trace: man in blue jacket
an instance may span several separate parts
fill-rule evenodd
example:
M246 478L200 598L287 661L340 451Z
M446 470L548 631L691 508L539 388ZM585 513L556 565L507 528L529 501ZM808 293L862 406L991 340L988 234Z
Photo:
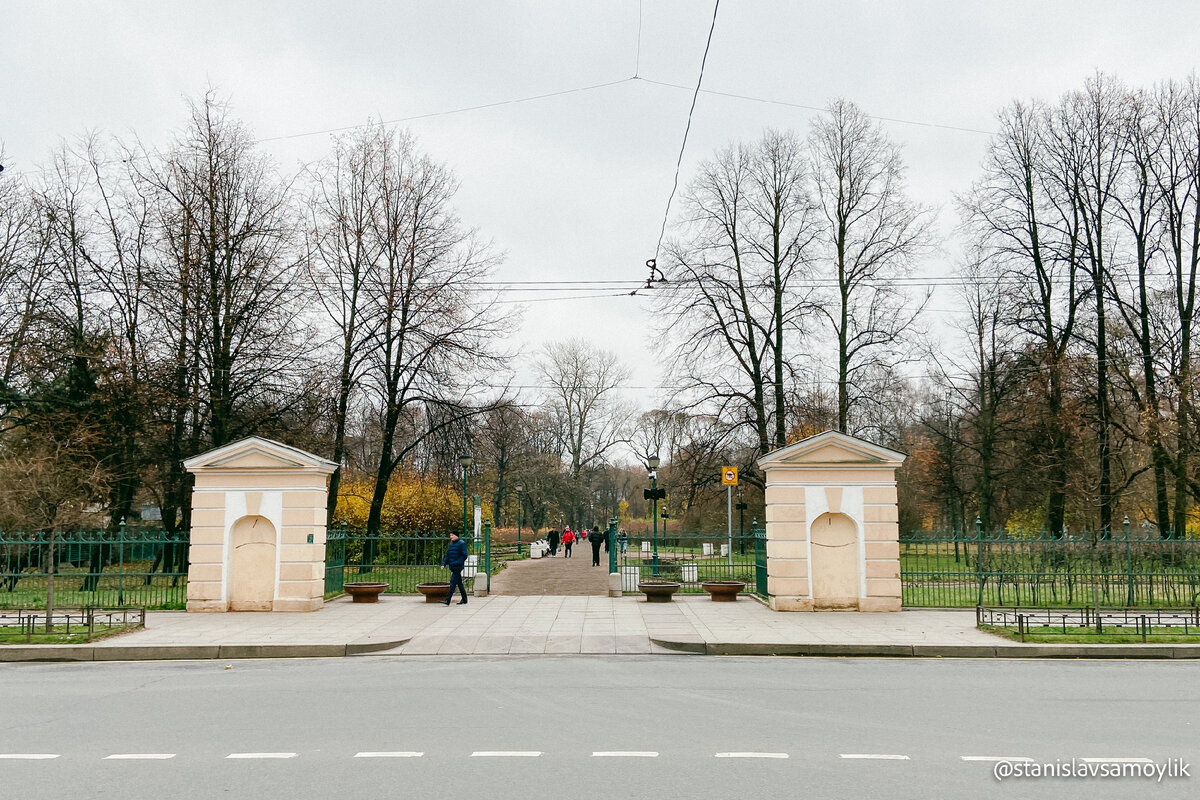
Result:
M467 596L462 576L462 572L467 559L468 551L466 543L462 541L457 533L450 533L451 542L441 565L450 569L451 574L450 589L446 599L442 604L448 606L457 586L461 596L460 604L467 604Z

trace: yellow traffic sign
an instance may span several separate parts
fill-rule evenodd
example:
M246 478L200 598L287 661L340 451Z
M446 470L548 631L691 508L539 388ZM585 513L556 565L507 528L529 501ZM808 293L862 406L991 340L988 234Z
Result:
M726 466L722 468L722 485L731 486L736 486L738 483L738 468Z

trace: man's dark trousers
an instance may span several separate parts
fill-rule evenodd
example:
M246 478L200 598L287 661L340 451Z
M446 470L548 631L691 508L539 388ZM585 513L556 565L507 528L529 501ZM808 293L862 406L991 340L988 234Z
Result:
M448 603L453 598L456 586L460 593L462 602L467 602L467 595L465 589L465 585L462 576L462 568L457 569L451 568L450 588L445 602Z
M590 539L593 561L592 565L596 566L600 565L599 556L602 540L598 538ZM593 534L593 536L598 536L598 534Z

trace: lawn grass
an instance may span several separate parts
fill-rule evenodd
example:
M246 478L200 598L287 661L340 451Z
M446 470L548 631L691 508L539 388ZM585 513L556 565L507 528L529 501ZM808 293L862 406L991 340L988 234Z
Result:
M1064 628L1044 628L1038 627L1027 629L1023 642L1028 643L1054 644L1059 643L1084 644L1192 644L1200 643L1200 634L1188 634L1178 633L1179 628L1167 627L1159 627L1151 628L1145 641L1139 633L1107 633L1097 634L1094 628L1069 626ZM1018 631L1015 627L983 625L979 625L978 629L1012 641L1022 641Z
M90 639L86 627L78 624L72 625L69 633L66 625L53 625L50 632L46 632L44 626L40 626L30 635L17 628L5 627L0 628L0 645L47 644L77 644L97 641L137 629L141 626L130 622L129 624L98 625L94 627Z
M86 577L86 572L75 570L63 570L55 575L54 594L56 607L144 607L157 610L177 610L186 607L186 576L156 573L151 576L150 583L146 585L146 575L150 564L146 561L140 572L129 572L119 576L115 571L102 573L95 591L79 591ZM15 589L0 588L0 609L45 607L47 578L44 574L26 574L19 575Z

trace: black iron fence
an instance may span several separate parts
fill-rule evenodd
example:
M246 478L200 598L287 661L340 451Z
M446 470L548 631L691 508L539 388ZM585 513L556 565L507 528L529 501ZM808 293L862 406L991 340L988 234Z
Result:
M741 533L675 533L660 535L618 532L619 561L623 591L636 591L636 583L641 580L663 580L680 582L680 593L705 593L701 583L708 581L743 581L748 592L758 592L760 572L764 578L762 588L765 593L765 550L762 542L757 542L753 532ZM762 555L760 571L756 553Z
M186 531L172 534L160 529L121 526L118 530L18 533L0 532L0 608L24 608L45 607L48 593L53 593L53 605L63 607L144 607L154 609L180 609L185 607L188 539Z
M1155 639L1180 639L1200 635L1200 606L1185 609L1143 608L1100 609L1088 607L1073 609L1023 609L980 607L976 609L977 625L986 629L1006 631L1023 642L1029 637L1046 638L1073 637L1087 638L1105 636L1113 638L1128 637L1146 642Z
M1031 607L1189 607L1200 602L1200 540L1134 536L1127 527L1108 538L1095 534L1011 536L1003 532L987 533L978 530L967 536L934 532L920 532L900 537L900 553L903 605L922 607L1026 606Z

